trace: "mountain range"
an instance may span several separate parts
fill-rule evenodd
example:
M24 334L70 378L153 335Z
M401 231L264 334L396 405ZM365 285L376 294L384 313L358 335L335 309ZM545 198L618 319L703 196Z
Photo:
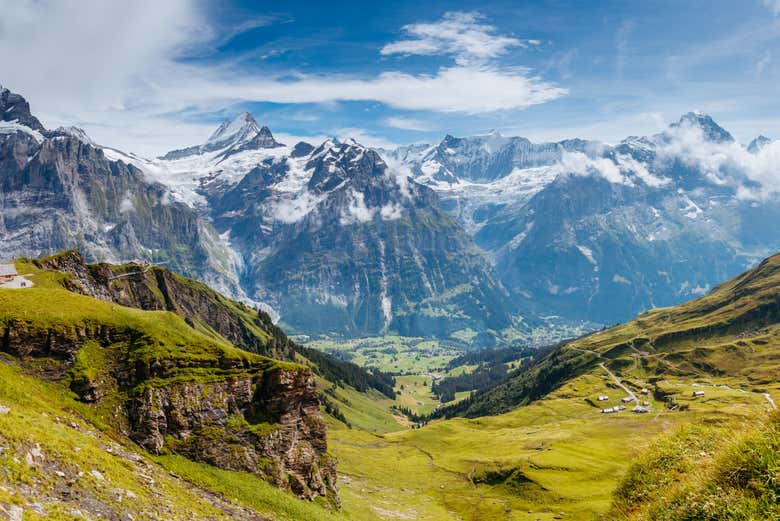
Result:
M765 167L778 145L762 135L744 148L707 115L691 112L655 136L630 137L615 145L579 139L537 144L524 138L490 135L461 138L447 136L438 144L373 150L352 140L282 145L247 112L223 123L205 143L181 148L153 160L93 143L80 128L45 130L22 97L3 88L0 98L0 200L3 208L0 235L5 257L36 256L77 247L91 260L148 259L204 281L227 294L264 309L294 334L352 337L392 333L458 339L478 346L525 338L564 324L590 327L617 322L654 306L671 305L701 294L780 247L780 233L773 225L780 211Z

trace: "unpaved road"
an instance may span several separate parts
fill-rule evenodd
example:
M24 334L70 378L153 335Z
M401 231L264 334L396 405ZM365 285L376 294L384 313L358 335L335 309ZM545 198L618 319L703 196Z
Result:
M623 389L626 393L636 401L638 400L637 396L616 377L607 367L604 363L600 363L599 366L606 371L619 387Z

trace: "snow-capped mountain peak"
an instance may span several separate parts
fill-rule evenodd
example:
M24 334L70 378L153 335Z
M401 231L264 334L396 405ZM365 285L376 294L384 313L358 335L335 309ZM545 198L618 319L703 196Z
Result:
M763 135L760 135L753 139L750 143L747 148L748 152L753 153L757 153L761 151L765 146L772 142L771 139Z
M243 112L232 119L226 119L207 140L206 145L223 145L228 142L232 144L250 139L262 130L252 115L247 112Z
M701 130L705 139L716 143L733 142L734 138L731 134L715 122L710 116L699 111L694 111L682 115L679 121L670 125L670 128L674 130L695 127Z
M75 138L83 143L91 145L96 145L84 130L78 127L74 126L62 127L62 126L55 129L54 134L65 135Z
M188 157L214 152L222 159L242 151L276 148L284 146L275 140L269 128L265 126L261 127L250 113L243 112L232 119L225 120L212 134L204 144L171 151L160 158L164 160L177 160Z

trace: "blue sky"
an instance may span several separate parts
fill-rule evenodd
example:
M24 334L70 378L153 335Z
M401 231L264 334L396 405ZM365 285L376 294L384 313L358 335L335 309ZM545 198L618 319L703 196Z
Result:
M537 140L555 140L578 136L615 142L630 134L651 134L689 109L707 112L744 142L761 133L780 138L778 86L780 75L780 0L616 2L442 2L404 1L373 5L367 2L212 2L184 0L121 2L85 0L75 8L52 0L0 0L0 55L11 60L0 74L0 83L25 95L47 125L78 124L99 142L150 155L204 140L222 118L247 109L284 140L329 136L352 137L374 146L439 140L444 134L465 135L485 133L492 129Z

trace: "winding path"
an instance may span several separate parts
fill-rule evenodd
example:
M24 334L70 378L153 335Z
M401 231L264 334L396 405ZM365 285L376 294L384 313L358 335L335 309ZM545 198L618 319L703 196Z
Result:
M617 385L625 391L634 401L638 400L637 396L616 377L607 367L604 363L599 363L599 366L607 372Z

